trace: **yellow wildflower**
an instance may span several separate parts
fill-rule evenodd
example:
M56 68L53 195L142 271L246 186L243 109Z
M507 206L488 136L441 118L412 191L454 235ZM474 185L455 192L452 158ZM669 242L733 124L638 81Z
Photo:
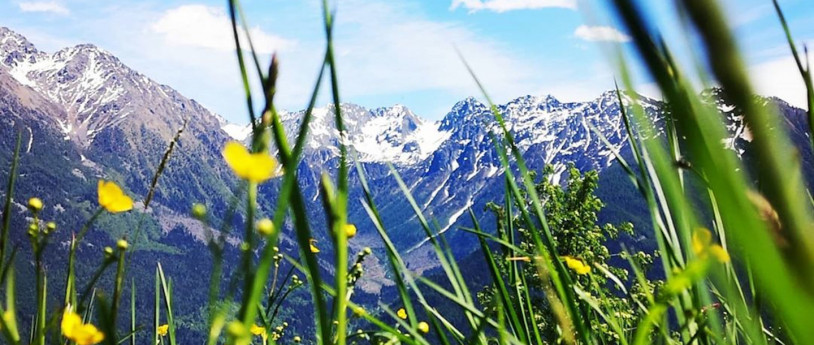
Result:
M563 258L566 264L570 269L574 270L577 274L582 275L588 274L591 270L591 267L583 262L582 260L574 258L570 256L564 256Z
M277 168L277 164L276 160L266 153L250 153L243 145L236 141L229 141L224 148L222 154L227 163L238 177L256 183L262 183L276 175Z
M127 249L129 246L128 242L124 239L121 239L117 241L117 247L118 249L123 251Z
M166 336L168 332L169 329L169 325L167 324L163 324L165 325L160 325L157 329L157 334L160 336Z
M257 231L261 234L265 236L267 236L271 235L274 231L274 226L272 220L268 219L269 218L266 218L259 220L256 225L257 227Z
M692 240L692 249L699 258L704 259L709 255L711 255L716 258L719 262L725 263L730 261L730 256L719 244L712 244L712 234L707 228L699 228L693 233Z
M320 251L318 247L316 247L316 240L312 238L312 239L309 240L310 250L313 253L319 253Z
M255 324L253 325L252 325L249 332L256 336L266 336L266 328Z
M293 336L293 341L296 343L300 343L301 341L301 337L299 336L295 336L294 338Z
M406 320L408 316L405 309L404 308L400 308L397 312L397 316L400 318L404 320Z
M110 213L118 213L128 211L132 209L133 205L133 200L124 193L121 188L112 181L99 180L98 185L98 203Z
M345 231L346 236L348 239L352 238L356 235L357 231L357 229L355 225L353 224L346 224L343 226L343 230Z
M62 334L68 339L74 342L78 345L92 345L101 342L106 336L92 324L83 324L79 315L70 311L66 311L63 315L61 326Z
M425 334L429 332L429 326L427 322L421 321L423 322L419 322L417 326L418 330Z
M42 200L36 197L31 197L28 202L28 206L31 210L35 212L39 211L43 208L43 204Z

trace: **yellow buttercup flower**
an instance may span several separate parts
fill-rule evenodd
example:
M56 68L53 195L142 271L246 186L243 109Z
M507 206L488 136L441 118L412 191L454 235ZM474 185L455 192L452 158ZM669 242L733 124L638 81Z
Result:
M101 342L106 336L92 324L83 324L79 315L70 311L66 311L63 315L61 326L62 334L68 339L74 342L78 345L92 345Z
M582 275L588 274L591 270L591 267L583 262L582 260L574 258L570 256L564 256L563 258L568 268L574 270L577 274Z
M730 256L719 244L712 244L712 234L707 228L699 228L693 233L692 240L692 249L699 258L704 259L710 255L716 258L720 262L725 263L730 261Z
M255 324L253 325L252 325L249 332L256 336L262 336L266 334L266 328Z
M418 323L417 328L420 331L425 334L429 332L429 326L427 322L426 322L423 321Z
M406 320L408 316L405 309L404 308L400 308L397 312L397 316L400 318L404 320Z
M224 148L222 154L227 163L238 177L245 180L256 183L261 183L271 178L276 176L277 168L277 164L276 160L266 153L250 153L243 145L236 141L229 141Z
M353 224L346 224L343 226L343 230L345 231L346 236L348 239L352 238L356 235L357 231L357 229L355 225Z
M115 182L109 181L99 180L98 185L98 203L110 213L118 213L131 210L133 206L133 202L131 198L127 196Z
M320 251L318 247L316 247L316 240L312 238L312 239L309 240L310 250L313 253L319 253Z
M168 332L169 329L169 325L167 324L163 324L165 325L160 325L157 329L157 334L160 336L166 336Z
M28 207L33 211L39 211L43 208L43 204L42 200L36 197L33 197L29 199L28 203Z

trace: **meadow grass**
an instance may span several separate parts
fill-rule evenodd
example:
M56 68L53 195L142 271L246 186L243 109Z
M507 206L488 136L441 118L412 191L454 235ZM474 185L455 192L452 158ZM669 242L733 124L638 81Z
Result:
M478 237L496 295L488 310L471 290L444 235L427 219L393 165L390 170L428 238L446 282L433 281L410 271L388 234L361 165L352 161L344 140L340 140L337 176L322 175L320 190L334 257L318 257L297 176L315 104L322 84L327 77L338 133L345 134L333 44L334 16L326 0L322 5L326 46L314 89L293 146L288 141L274 103L278 63L275 56L264 70L249 35L244 42L238 32L250 27L238 1L231 0L228 5L252 131L250 147L227 145L223 155L243 184L216 232L204 205L195 205L191 212L207 230L207 245L215 259L210 278L206 344L286 343L345 344L366 340L379 344L643 344L650 343L673 344L814 344L809 318L814 310L814 203L807 191L798 158L775 109L756 106L746 70L721 9L715 1L675 1L706 49L705 63L730 100L740 109L753 135L754 162L743 161L721 144L727 133L717 109L704 101L633 0L613 0L613 5L631 36L640 60L662 92L670 111L664 114L663 136L657 135L656 124L636 102L626 57L619 49L615 58L622 86L617 95L634 161L628 162L616 151L614 156L648 206L660 256L655 259L665 279L653 288L639 262L626 255L634 279L619 277L611 266L562 255L546 211L546 196L538 193L537 183L502 116L471 68L470 72L489 105L498 129L491 138L503 169L505 182L504 217L496 229L482 229L474 210L469 211L474 228L465 230ZM153 323L147 331L136 324L136 281L132 276L128 326L119 321L129 256L136 248L123 239L105 250L107 257L88 280L75 276L76 249L99 214L130 211L133 201L111 182L99 183L99 209L71 240L63 304L47 307L48 281L40 262L56 224L39 222L42 202L33 197L28 203L33 219L28 231L36 266L37 310L31 330L19 330L17 313L15 287L15 251L8 252L11 210L20 146L19 136L9 175L0 236L0 281L6 297L0 308L0 332L6 344L107 344L136 343L177 344L173 281L159 263L155 269ZM400 300L372 311L356 304L352 298L368 249L357 254L351 263L348 242L357 232L347 218L350 169L355 167L364 196L363 207L384 244L386 259ZM315 334L284 338L288 324L278 318L280 308L294 290L308 285L314 312ZM232 216L242 208L247 214L237 281L241 288L221 291L226 236ZM271 178L279 178L280 188L272 219L257 219L257 187ZM810 124L814 95L808 63L801 58L778 4L774 4L808 93ZM543 295L557 335L545 334L538 329L533 294ZM275 245L287 219L292 221L298 254L281 253ZM183 127L171 142L153 178L144 205L146 210ZM637 316L632 322L606 302L614 297L630 300ZM101 275L115 266L111 298L96 283ZM438 309L429 302L428 294L444 297L457 311ZM618 296L592 293L600 277L616 290ZM541 291L532 291L522 265L532 267ZM349 331L349 318L365 319L366 331ZM333 277L324 277L318 260L332 263ZM252 93L253 78L263 87L262 95ZM634 299L631 285L648 286ZM449 320L452 312L463 314L463 324ZM520 245L520 231L528 234L531 242ZM280 270L283 261L292 266L285 274ZM695 202L700 193L707 203ZM260 96L263 108L254 109ZM508 255L496 255L495 247Z

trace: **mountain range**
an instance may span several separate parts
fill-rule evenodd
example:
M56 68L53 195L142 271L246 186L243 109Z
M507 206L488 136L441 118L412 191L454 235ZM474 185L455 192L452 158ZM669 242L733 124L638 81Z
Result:
M179 129L187 124L159 183L144 231L136 240L131 230L138 221L136 213L121 218L101 217L79 254L99 258L102 247L125 235L141 244L134 272L151 272L157 260L174 262L175 272L203 272L198 254L206 255L203 227L188 215L191 203L205 203L216 219L223 218L232 199L240 197L238 182L221 158L221 149L228 140L247 141L248 127L229 123L196 102L134 70L107 51L88 43L49 53L38 50L29 40L9 29L0 27L0 172L0 178L6 178L17 133L21 133L22 147L15 212L22 218L26 210L19 200L39 195L47 205L43 218L56 220L64 230L56 234L62 244L94 212L96 180L114 179L138 200L147 194L150 182L165 150ZM425 244L425 235L398 186L388 164L399 173L424 212L449 239L456 254L465 255L477 249L475 238L456 227L469 224L465 212L472 207L486 225L491 221L487 212L479 212L488 201L502 200L503 172L490 136L498 127L488 106L471 97L456 103L439 121L426 120L402 105L372 109L348 103L341 104L351 156L364 169L387 230L411 269L422 272L435 268L434 252ZM614 151L627 156L630 152L616 91L608 91L587 102L563 102L551 96L523 96L498 106L530 167L537 170L550 163L557 181L571 162L582 171L599 170L604 177L599 189L632 190L614 163ZM338 160L338 135L333 122L333 105L314 109L303 161L298 170L315 236L324 247L328 245L318 185L322 172L335 173ZM362 196L355 171L351 173L349 219L358 225L359 235L350 242L353 250L370 247L378 254L369 261L362 289L373 296L392 283L378 257L384 258L384 247L360 203ZM705 94L726 117L731 137L721 144L746 155L751 137L739 114L716 89ZM758 99L779 107L796 142L808 142L804 112L778 99ZM648 217L634 210L637 201L611 200L604 218L624 221L627 216ZM277 181L259 187L260 214L271 215L279 186ZM288 136L297 132L305 111L279 113ZM660 100L636 96L647 114L658 121L665 106ZM647 222L637 222L643 226L630 241L652 249ZM280 247L284 250L295 249L290 229L284 229ZM801 145L802 158L810 169L814 160L808 145ZM16 231L11 240L23 248L26 244L24 231ZM61 260L50 261L51 271L60 271ZM196 281L179 281L179 287L194 286ZM622 103L629 107L632 97L624 94ZM618 198L620 193L605 193L610 198ZM597 132L608 139L604 144Z

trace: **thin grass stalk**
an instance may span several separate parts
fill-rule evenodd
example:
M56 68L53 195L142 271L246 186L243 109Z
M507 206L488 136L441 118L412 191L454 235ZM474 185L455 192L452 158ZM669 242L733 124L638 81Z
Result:
M493 284L497 290L500 298L499 305L504 306L510 306L504 309L508 315L511 328L515 336L523 343L528 343L528 338L526 332L524 332L525 327L520 323L520 319L517 314L505 282L492 254L490 248L483 237L478 237L479 242L490 273L492 277ZM481 232L480 226L474 213L470 208L469 214L476 231ZM503 319L506 315L499 315L499 319Z
M136 345L136 309L135 304L136 298L135 279L131 279L131 284L130 307L130 345Z
M236 0L228 0L229 13L230 17L233 37L236 47L236 53L239 66L242 83L246 100L247 107L250 119L250 123L253 133L257 133L257 123L254 108L254 104L251 92L251 88L243 55L243 51L239 36L239 28L237 23Z
M243 245L247 246L243 249L241 264L241 270L244 281L244 291L251 291L253 283L254 272L252 268L253 250L256 244L255 235L255 214L257 207L257 191L258 185L254 182L248 182L247 193L247 202L245 224L245 231L243 239ZM249 309L254 309L254 304L250 303L251 294L244 293L241 308L240 315L245 315Z
M287 273L282 281L279 289L271 289L268 297L267 298L266 307L263 313L269 315L271 309L275 303L282 304L282 300L283 302L289 293L282 294L285 289L285 285L293 274L295 268L292 266ZM275 265L275 275L274 279L276 283L277 277L277 273L279 266ZM294 290L289 287L288 291Z
M339 92L337 71L333 47L333 13L329 10L328 1L324 0L322 2L325 35L327 40L326 53L326 62L330 72L330 78L336 128L340 136L339 141L340 158L337 180L337 193L336 198L332 203L334 207L335 223L329 224L333 229L335 240L335 285L339 298L334 298L334 319L337 323L336 328L337 339L336 344L341 345L346 344L347 320L346 309L348 304L343 297L347 292L346 278L348 270L348 258L347 237L343 228L347 221L348 170L346 141L347 137L343 122Z
M6 196L3 210L2 225L2 230L0 233L0 267L5 267L5 260L8 247L8 235L10 228L11 214L11 210L19 161L19 156L21 148L22 132L18 130L15 147L9 171L9 175L6 190Z
M400 175L392 165L388 163L388 167L400 188L404 196L405 196L417 217L425 233L435 252L441 266L456 295L465 300L471 300L471 297L466 296L465 291L464 282L457 279L450 261L455 258L447 257L439 241L435 239L442 234L435 234L427 221L409 189L402 179ZM468 321L473 329L478 328L475 319L468 313L464 313Z
M231 198L228 208L222 221L217 235L212 231L206 213L200 220L202 225L209 235L209 241L207 246L212 256L213 263L213 267L211 271L208 298L208 313L207 324L209 327L209 332L207 336L207 345L214 345L225 322L224 307L220 306L216 308L216 304L220 298L221 279L223 274L223 255L226 237L242 195L242 189Z
M249 33L251 28L248 23L247 17L246 17L241 5L240 1L235 1L234 5L243 30L246 34L246 40L248 44L252 59L256 72L257 76L261 79L261 82L265 82L266 78L261 67L257 53L250 34Z
M439 233L440 244L443 249L452 272L461 291L461 294L468 303L474 304L473 294L470 291L467 285L466 280L461 272L451 248L447 241L445 236L443 233ZM472 316L470 313L464 313L473 330L479 328L480 321ZM481 342L486 343L487 341L486 336L479 336ZM437 223L435 228L438 228Z
M92 298L94 288L98 281L106 270L111 265L115 262L115 258L111 258L105 260L102 266L97 269L94 273L84 289L82 291L81 298L79 298L77 303L75 288L74 286L73 291L73 299L70 303L66 303L66 306L70 305L78 311L82 309L84 304L88 299L88 298Z
M45 345L46 315L47 278L46 278L42 261L42 248L35 244L35 259L37 303L36 332L35 344L40 345ZM35 217L35 224L39 221L35 215Z
M170 345L176 345L175 325L173 309L172 290L172 281L167 279L166 278L160 263L157 264L158 271L158 275L160 279L162 295L163 295L164 305L166 311L166 315Z
M152 335L153 333L153 344L159 344L158 328L160 324L160 291L159 274L158 267L156 267L155 275L154 280L154 313Z
M2 280L6 282L5 295L5 308L0 308L0 315L5 315L7 313L12 316L9 320L0 316L0 332L8 343L14 345L20 344L20 338L16 321L17 316L16 311L15 279L14 274L14 266L10 264L8 270L3 275ZM10 260L13 260L14 254L13 251Z
M380 235L386 246L389 260L397 278L403 275L407 278L397 282L404 306L410 325L409 329L415 329L417 321L413 307L406 289L406 285L409 285L413 290L421 304L429 316L437 318L446 324L451 333L461 340L464 336L443 318L440 314L429 305L414 280L421 277L412 277L403 261L381 225L379 216L377 211L374 213L369 204L363 202L362 204ZM372 196L370 195L366 180L361 177L363 188L366 194L366 198L372 201ZM407 192L406 196L410 199L412 198ZM357 162L357 169L362 170ZM457 299L460 297L456 296L453 298ZM401 323L401 319L396 320ZM465 301L461 303L467 304ZM387 311L386 306L383 306Z
M373 222L375 227L386 246L388 261L390 268L394 274L394 280L404 308L408 316L415 315L414 311L405 280L405 276L401 268L403 264L394 245L392 244L382 226L382 221L371 192L370 191L366 177L360 163L357 160L355 164L357 172L365 199L362 205L369 217ZM420 290L414 287L414 292L420 296ZM414 282L409 281L410 286L414 286Z
M407 344L415 344L430 345L423 337L419 336L414 338L408 337L395 328L382 321L369 313L365 312L360 316L385 333L391 334L400 341ZM307 274L307 268L301 265L297 260L285 255L285 259L300 272ZM326 284L322 284L321 289L330 296L335 298L337 296L335 290L330 286ZM401 320L386 306L382 306L382 309L392 317L398 320ZM362 307L352 302L349 302L349 307L354 309ZM367 204L362 204L366 207L367 207ZM408 332L410 329L408 326L407 328Z
M785 34L788 44L797 67L806 87L808 111L807 110L810 137L814 146L814 83L812 83L811 67L808 63L804 66L796 45L793 40L792 35L784 14L777 0L773 0L773 4ZM806 62L808 62L807 48L805 49L806 57Z
M152 177L146 198L143 202L144 211L140 216L139 221L134 232L132 247L127 257L127 265L129 268L129 263L132 256L135 252L139 243L143 222L147 214L147 211L154 196L154 194L158 184L158 180L163 173L167 165L176 145L180 138L188 123L189 119L186 118L181 127L177 131L163 155L155 172Z
M118 311L120 306L121 298L123 291L123 287L126 253L124 248L119 248L116 276L115 277L113 298L111 308L111 314L112 320L109 321L112 325L112 329L117 330ZM116 342L118 340L117 334L110 334L109 336L113 337Z
M587 292L583 290L578 286L574 286L575 291L579 297L589 305L610 327L618 336L619 344L626 345L628 344L627 335L617 321L611 314L607 314L599 304L599 301ZM600 299L604 297L600 295Z
M72 234L69 251L67 275L66 278L66 291L64 304L78 307L77 303L76 278L75 266L76 256L76 252L82 240L87 232L98 217L102 214L104 210L103 208L98 208L95 212L82 227L77 234Z

